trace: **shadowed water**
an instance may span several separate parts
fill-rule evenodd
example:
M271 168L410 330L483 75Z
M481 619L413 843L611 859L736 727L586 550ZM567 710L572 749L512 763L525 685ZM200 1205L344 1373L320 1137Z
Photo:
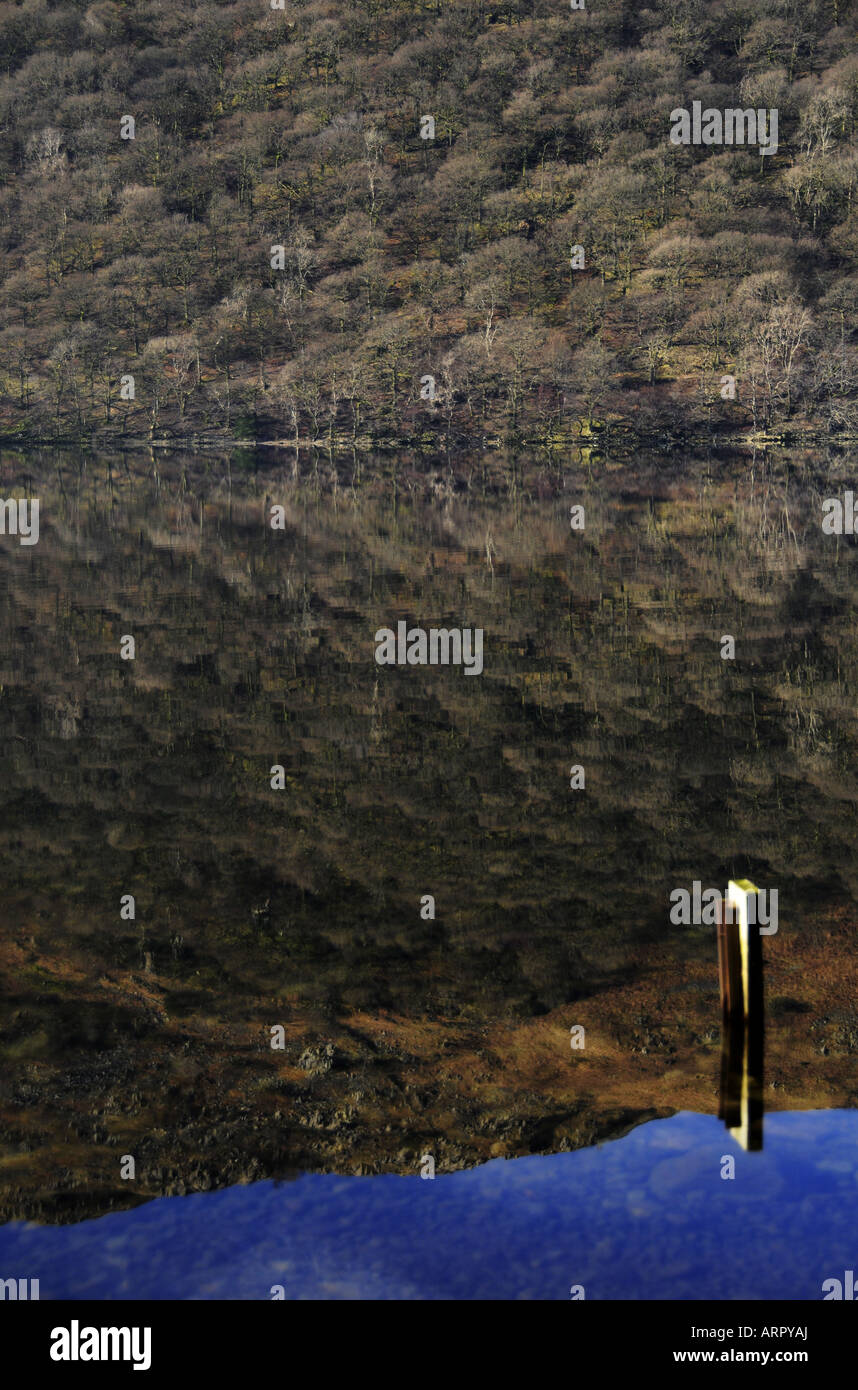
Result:
M299 468L281 459L104 459L4 454L1 494L40 498L39 543L0 535L0 1218L65 1226L2 1239L83 1243L57 1287L59 1257L42 1274L44 1295L117 1289L92 1230L139 1242L156 1223L217 1214L179 1242L200 1259L157 1274L182 1298L226 1288L230 1232L288 1225L295 1263L277 1280L273 1252L231 1269L237 1296L260 1297L276 1281L289 1291L566 1296L576 1281L593 1297L702 1296L716 1288L807 1297L847 1259L840 1226L815 1212L830 1171L794 1135L858 1102L858 833L854 771L858 737L858 592L853 538L823 534L821 500L850 484L848 459L514 460L488 456L460 471L404 459ZM670 922L670 893L698 882L723 889L731 877L779 891L779 931L766 939L766 1150L741 1157L735 1184L718 1179L720 1022L714 929ZM483 670L377 665L375 632L399 623L483 630ZM124 1265L128 1292L156 1291L143 1256ZM713 1231L731 1259L689 1266ZM845 1212L856 1186L845 1168L833 1192ZM329 1208L345 1220L342 1248L324 1220ZM416 1176L428 1151L441 1176L429 1183ZM724 634L735 637L735 660L721 659ZM584 507L584 530L570 528L571 507ZM123 661L119 644L130 633L137 654ZM259 1181L306 1173L276 1190Z

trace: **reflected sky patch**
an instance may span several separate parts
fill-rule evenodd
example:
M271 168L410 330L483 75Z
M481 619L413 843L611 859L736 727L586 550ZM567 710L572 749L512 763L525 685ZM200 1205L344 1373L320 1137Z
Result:
M0 1230L0 1276L40 1278L41 1298L268 1299L272 1285L283 1285L287 1299L569 1299L571 1285L583 1284L587 1299L821 1299L823 1281L858 1267L858 1111L837 1110L768 1115L763 1153L743 1153L714 1117L686 1113L640 1126L620 1140L580 1151L504 1161L427 1180L414 1176L345 1177L309 1173L289 1183L262 1182L211 1193L159 1199L130 1211L64 1228L14 1222ZM735 1155L736 1180L721 1179L721 1156Z

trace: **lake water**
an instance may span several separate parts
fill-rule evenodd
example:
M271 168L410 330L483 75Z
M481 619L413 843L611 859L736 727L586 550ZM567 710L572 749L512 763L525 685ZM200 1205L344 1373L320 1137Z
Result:
M40 498L39 543L0 538L0 1277L40 1277L44 1297L263 1297L278 1282L290 1297L564 1297L579 1282L589 1298L820 1297L821 1281L854 1267L858 1010L858 591L855 538L822 533L822 501L853 485L848 457L512 459L488 455L469 466L405 459L293 462L291 458L114 458L0 454L0 495ZM744 877L779 894L779 931L765 939L764 1150L742 1153L719 1121L720 1015L714 930L670 921L671 893ZM453 666L379 666L375 633L399 624L483 630L483 672L471 678ZM720 1155L737 1151L736 1180L720 1178ZM439 1176L418 1177L427 1152Z
M388 1176L353 1178L308 1173L289 1183L264 1182L191 1197L159 1199L135 1210L57 1229L19 1224L0 1229L0 1266L39 1277L41 1298L265 1299L278 1284L287 1299L569 1299L573 1285L582 1285L586 1299L821 1299L823 1282L858 1266L858 1113L835 1111L770 1116L765 1151L750 1155L736 1149L713 1118L685 1113L640 1127L618 1141L577 1152L493 1162L432 1180ZM721 1178L723 1155L736 1157L735 1178Z

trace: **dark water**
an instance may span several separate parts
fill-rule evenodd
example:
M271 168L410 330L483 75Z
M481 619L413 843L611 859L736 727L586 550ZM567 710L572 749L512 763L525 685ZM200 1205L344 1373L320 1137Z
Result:
M0 495L40 497L39 544L0 537L0 1220L48 1222L39 1229L3 1228L0 1277L32 1248L45 1296L158 1292L179 1297L260 1297L276 1281L290 1294L563 1297L580 1281L590 1297L817 1296L821 1277L852 1267L843 1244L856 1193L849 1126L858 1098L858 816L858 589L854 540L821 533L822 500L851 486L849 461L808 455L781 459L483 460L458 471L406 459L294 467L290 459L103 459L3 454ZM716 1158L731 1142L717 1120L721 1023L713 931L669 922L670 892L745 877L780 894L780 929L766 940L765 1150L740 1156L737 1181L720 1181ZM377 665L374 633L399 623L484 630L484 671ZM168 1227L177 1258L153 1273ZM423 1152L439 1164L433 1183L417 1177ZM571 1052L571 1027L586 1027L587 1048ZM732 1229L729 1270L713 1256ZM571 506L585 507L585 531L570 530ZM586 770L584 791L569 787L573 764ZM273 503L284 506L284 530L268 525ZM736 639L735 661L720 658L725 633ZM124 635L137 643L133 662L119 656Z
M569 1299L573 1285L581 1285L586 1299L822 1299L824 1282L858 1266L858 1182L855 1163L858 1117L853 1111L782 1113L769 1120L770 1147L763 1154L747 1155L725 1140L717 1120L687 1113L640 1127L619 1141L578 1152L491 1163L468 1171L434 1178L304 1176L286 1185L268 1182L185 1198L159 1199L134 1211L58 1229L18 1225L0 1231L0 1264L40 1279L41 1298L265 1299L277 1285L286 1299ZM730 1152L736 1157L735 1179L721 1179L722 1158Z

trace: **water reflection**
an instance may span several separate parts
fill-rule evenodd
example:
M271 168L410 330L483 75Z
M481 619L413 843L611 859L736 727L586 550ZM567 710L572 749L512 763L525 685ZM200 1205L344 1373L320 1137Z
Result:
M41 499L39 544L0 536L0 877L0 1217L72 1222L167 1194L202 1193L299 1169L411 1178L428 1150L442 1173L530 1155L576 1153L681 1110L715 1118L720 1045L712 931L669 921L673 889L745 876L780 889L784 921L766 945L766 1147L774 1112L854 1105L858 1038L858 860L854 760L858 739L858 588L853 544L820 532L820 499L852 465L808 456L768 468L754 460L654 459L584 470L577 459L492 459L461 477L428 478L419 460L385 459L358 479L282 460L23 458L3 455L5 495L22 486ZM398 623L484 630L484 672L473 679L450 667L378 667L373 634ZM728 1037L724 1110L755 1143L755 1034ZM585 507L585 531L569 531L570 506ZM120 658L122 635L136 635L136 659ZM268 525L270 502L284 506L284 529ZM736 637L735 660L721 660L722 634ZM125 1154L136 1159L134 1180L119 1175Z
M763 1146L763 1015L748 1019L733 1015L725 1015L722 1020L722 1043L719 1115L734 1138L748 1151L760 1150Z
M569 1299L572 1285L583 1285L586 1299L822 1299L823 1283L855 1267L858 1190L854 1155L858 1146L858 1113L851 1111L772 1114L766 1152L748 1155L736 1148L734 1180L723 1180L724 1132L714 1116L684 1113L640 1126L620 1140L575 1152L501 1161L423 1182L418 1176L343 1177L311 1173L283 1186L265 1182L192 1197L159 1199L142 1207L69 1227L8 1226L0 1231L0 1267L41 1278L41 1298L271 1299L273 1289L289 1299Z

